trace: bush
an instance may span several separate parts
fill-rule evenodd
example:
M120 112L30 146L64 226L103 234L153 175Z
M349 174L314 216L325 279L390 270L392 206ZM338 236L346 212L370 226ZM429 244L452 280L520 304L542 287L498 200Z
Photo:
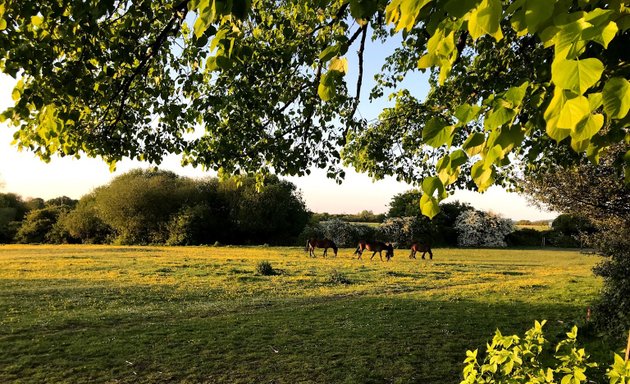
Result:
M506 247L507 244L505 240L506 236L514 231L514 227L511 220L502 218L496 214L473 210L463 212L459 215L455 227L458 232L458 245L466 247Z
M273 268L270 262L266 261L262 261L257 264L256 269L257 273L261 275L268 276L274 275L277 273L276 272Z
M60 216L66 213L67 208L58 206L52 206L30 211L26 216L16 234L15 238L18 243L67 243L70 236L57 222Z
M519 229L511 233L506 236L506 242L508 246L525 247L537 247L542 245L543 238L546 232L536 230L529 228L522 228L524 229Z
M466 352L465 366L463 370L464 379L460 384L487 383L512 383L516 384L543 383L574 383L595 382L626 383L630 382L630 362L626 362L618 355L614 354L614 362L606 374L609 380L602 377L587 379L588 369L598 365L589 361L589 357L584 350L577 347L577 327L574 326L565 339L559 342L555 349L554 361L542 357L549 352L544 349L548 343L543 334L542 328L545 323L536 321L534 327L527 331L522 339L518 335L504 336L497 330L491 344L488 345L486 355L481 363L477 360L478 350Z
M592 221L587 218L580 216L568 214L560 214L552 223L552 228L557 231L566 236L576 236L585 233L593 233L597 231Z
M98 244L107 243L113 236L113 229L107 225L98 217L98 213L95 207L93 194L89 194L82 197L74 209L59 218L59 222L69 234L74 241L86 244Z
M600 250L605 259L594 268L594 274L603 278L603 286L600 297L595 306L594 319L598 328L610 334L623 334L630 328L630 277L630 230L626 225L612 225L597 235L592 244Z
M345 284L343 285L351 284L351 281L343 274L336 270L333 270L330 276L330 282L336 284Z

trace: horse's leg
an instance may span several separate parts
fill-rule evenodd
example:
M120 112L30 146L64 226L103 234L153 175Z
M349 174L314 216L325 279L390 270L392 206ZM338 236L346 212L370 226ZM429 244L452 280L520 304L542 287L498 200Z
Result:
M372 256L371 256L370 260L372 260L376 253L376 251L374 251Z
M433 257L433 255L431 249L428 250L430 257L431 261Z
M415 259L415 251L412 249L410 254L409 257L411 260L412 258Z
M382 251L379 251L379 255L381 262L383 262L382 255Z
M425 254L428 252L424 251L422 255L422 259L424 260L425 258Z
M328 248L324 248L323 257L326 257L327 256L327 252Z

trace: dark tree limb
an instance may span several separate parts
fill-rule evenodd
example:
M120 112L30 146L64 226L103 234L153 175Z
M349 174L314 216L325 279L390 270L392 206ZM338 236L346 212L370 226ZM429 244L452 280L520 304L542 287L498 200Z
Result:
M184 0L173 8L174 14L152 44L146 50L144 56L131 74L125 80L113 96L108 106L103 114L104 119L106 117L114 102L121 95L116 117L110 126L115 126L121 121L129 94L133 82L145 69L150 60L157 54L170 35L179 31L182 23L187 13L187 7L189 0ZM101 125L105 122L103 121Z

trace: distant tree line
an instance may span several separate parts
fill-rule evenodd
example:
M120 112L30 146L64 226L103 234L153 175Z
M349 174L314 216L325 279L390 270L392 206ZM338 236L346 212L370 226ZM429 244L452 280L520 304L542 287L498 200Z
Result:
M375 214L370 210L364 210L356 214L331 214L326 212L322 213L313 213L313 220L316 222L330 221L335 219L340 220L345 222L358 223L382 223L387 217L386 213L379 214Z
M548 245L578 247L580 235L596 230L588 220L572 215L561 215L554 221L551 230L515 229L510 221L495 215L475 210L471 205L458 202L443 203L439 214L431 220L421 214L418 202L420 192L413 190L393 196L388 214L376 214L367 210L354 214L309 213L295 185L270 175L260 187L254 178L215 179L191 179L167 171L137 169L121 175L77 200L63 196L45 201L39 198L25 200L13 193L0 193L0 242L4 243L163 244L171 245L240 244L301 245L309 238L330 238L342 247L353 247L360 240L378 240L396 243L400 247L407 247L414 241L428 242L433 246L499 247L504 246L540 246L545 238Z
M254 178L235 178L223 181L213 178L198 180L179 176L169 171L137 169L119 176L106 185L98 188L78 200L62 197L45 201L41 199L23 200L20 196L10 193L0 194L0 242L35 243L86 243L195 245L200 244L252 244L293 245L311 216L294 184L272 176L267 177L262 186L258 186Z

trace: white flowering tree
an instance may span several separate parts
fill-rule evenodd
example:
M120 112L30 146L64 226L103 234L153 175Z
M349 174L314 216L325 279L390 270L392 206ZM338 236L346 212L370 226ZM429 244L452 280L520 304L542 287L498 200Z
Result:
M323 233L325 237L335 242L338 247L349 247L356 246L355 242L356 236L356 230L353 224L337 219L327 221L319 223L323 229Z
M385 220L379 227L379 237L385 241L394 243L398 246L409 246L414 240L428 240L428 237L431 237L431 228L428 220L418 217L411 216L409 217L396 217Z
M455 226L458 233L458 245L465 247L507 247L505 237L514 231L514 225L512 221L501 217L497 214L474 210L470 210L461 213L458 217Z

